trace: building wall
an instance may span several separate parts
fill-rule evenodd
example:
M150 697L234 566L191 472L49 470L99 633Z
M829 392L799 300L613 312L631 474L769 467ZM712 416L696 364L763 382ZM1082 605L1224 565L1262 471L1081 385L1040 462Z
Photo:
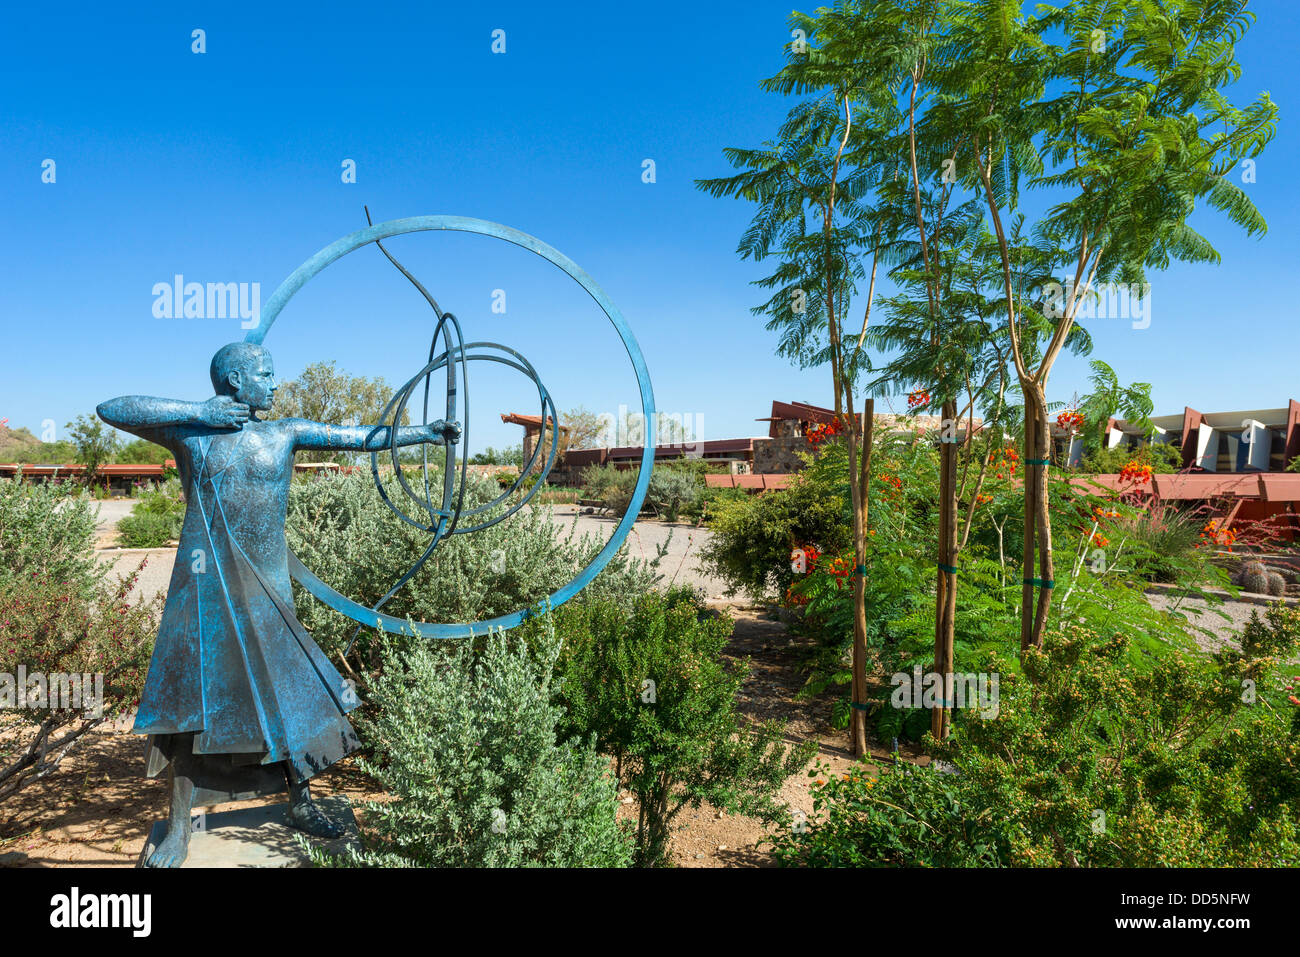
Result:
M804 465L798 454L810 451L809 443L802 434L797 434L765 439L755 439L753 445L753 474L782 474L800 471ZM787 423L777 423L783 426Z

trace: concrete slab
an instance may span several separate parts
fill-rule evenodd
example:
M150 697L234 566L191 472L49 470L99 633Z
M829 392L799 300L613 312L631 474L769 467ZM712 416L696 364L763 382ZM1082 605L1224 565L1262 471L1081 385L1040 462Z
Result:
M181 868L296 867L311 866L307 853L300 847L296 836L303 833L286 825L284 817L285 802L201 815L195 811L196 829L191 836L189 855ZM317 806L330 820L345 824L345 833L335 840L307 838L312 844L332 853L339 853L351 846L360 847L359 830L348 798L342 794L316 799ZM166 835L166 821L156 821L136 865L140 867Z

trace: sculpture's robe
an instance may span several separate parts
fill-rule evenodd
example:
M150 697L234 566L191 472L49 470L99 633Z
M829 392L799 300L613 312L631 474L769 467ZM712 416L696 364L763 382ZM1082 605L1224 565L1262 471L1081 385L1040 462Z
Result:
M162 620L133 731L149 735L148 775L162 771L178 746L191 747L195 755L222 756L192 762L202 770L194 782L209 800L269 789L267 768L248 767L284 762L293 781L305 780L359 747L359 741L345 714L360 704L351 688L295 618L284 529L293 459L292 432L281 423L253 421L237 431L170 428L148 436L174 450L186 492L187 510Z

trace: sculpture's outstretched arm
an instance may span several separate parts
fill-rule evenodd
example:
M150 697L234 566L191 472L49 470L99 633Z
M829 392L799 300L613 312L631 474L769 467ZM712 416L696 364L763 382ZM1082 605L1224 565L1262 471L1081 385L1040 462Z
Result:
M300 419L292 420L295 436L294 447L298 450L327 451L382 451L391 447L391 427L366 425L340 426ZM397 442L400 447L423 443L443 444L449 439L456 442L461 432L460 425L439 420L424 426L404 426L398 428Z
M100 418L116 428L150 439L171 428L190 426L238 429L249 420L249 407L228 396L215 396L208 400L199 402L144 396L121 396L102 403L96 408Z

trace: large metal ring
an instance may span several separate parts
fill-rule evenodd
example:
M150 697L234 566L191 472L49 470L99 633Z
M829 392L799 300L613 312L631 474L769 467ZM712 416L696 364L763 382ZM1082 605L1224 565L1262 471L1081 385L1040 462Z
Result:
M494 237L532 251L564 271L592 297L614 326L626 350L637 377L646 432L637 481L628 507L607 543L570 583L560 588L533 607L474 623L414 622L415 630L424 637L443 638L469 637L493 629L510 629L543 610L564 604L594 579L620 548L637 517L646 494L655 457L651 427L655 414L652 386L640 348L620 311L596 282L573 261L549 245L519 230L484 220L455 216L423 216L393 220L358 230L325 247L295 270L276 290L262 310L259 325L245 336L247 342L261 344L285 305L304 284L336 260L368 244L408 233L437 230L459 231ZM408 622L376 611L345 597L323 582L290 551L290 572L308 591L331 608L364 625L409 634ZM462 358L445 354L448 362Z

